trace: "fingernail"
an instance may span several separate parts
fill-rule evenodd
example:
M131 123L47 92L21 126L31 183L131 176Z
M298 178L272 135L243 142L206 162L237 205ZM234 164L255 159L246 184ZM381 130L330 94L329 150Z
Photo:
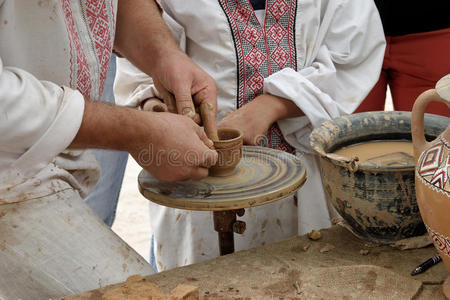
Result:
M195 114L192 108L188 107L184 108L183 107L182 114L182 115L190 117L191 116Z

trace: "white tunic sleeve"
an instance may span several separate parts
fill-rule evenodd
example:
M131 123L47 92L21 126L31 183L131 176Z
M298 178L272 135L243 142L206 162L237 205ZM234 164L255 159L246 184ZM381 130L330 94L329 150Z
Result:
M324 121L346 114L352 113L364 99L378 79L384 55L385 41L381 23L374 1L346 0L344 1L330 1L320 23L314 22L308 22L308 14L301 15L297 18L302 21L296 29L296 41L299 58L298 73L289 67L267 77L264 82L264 92L291 100L304 112L305 117L295 118L277 121L287 141L301 151L310 152L309 143L309 134L313 128L318 126Z
M153 79L141 71L126 59L124 58L117 58L117 69L114 84L114 89L115 103L118 105L130 107L138 107L144 99L155 97L159 97L159 94L153 83Z
M28 72L18 68L4 66L0 57L0 169L13 167L22 172L23 175L30 176L44 167L56 156L68 147L78 131L81 124L84 110L84 98L80 93L65 87L64 88L47 81L40 81Z

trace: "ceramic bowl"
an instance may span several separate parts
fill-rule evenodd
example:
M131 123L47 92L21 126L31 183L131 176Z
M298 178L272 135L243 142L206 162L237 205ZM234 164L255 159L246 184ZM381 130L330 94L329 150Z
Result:
M376 112L360 113L341 117L324 123L311 134L310 140L312 149L320 156L322 182L326 196L340 214L351 231L363 239L371 242L389 244L402 239L424 234L426 231L421 218L415 194L414 177L414 165L394 166L377 166L360 164L356 161L346 160L333 154L333 151L352 144L376 140L411 140L411 112ZM448 125L448 118L426 114L425 119L425 133L428 140L434 140Z

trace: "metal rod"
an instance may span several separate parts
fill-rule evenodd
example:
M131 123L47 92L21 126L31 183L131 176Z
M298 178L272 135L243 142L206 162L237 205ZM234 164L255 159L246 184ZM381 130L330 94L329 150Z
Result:
M229 254L234 253L234 233L232 232L218 232L219 245L219 249L220 253L221 256Z
M218 236L220 255L224 255L229 254L234 252L234 240L233 225L236 221L236 212L233 210L227 210L223 211L213 211L214 225L214 229L218 232Z

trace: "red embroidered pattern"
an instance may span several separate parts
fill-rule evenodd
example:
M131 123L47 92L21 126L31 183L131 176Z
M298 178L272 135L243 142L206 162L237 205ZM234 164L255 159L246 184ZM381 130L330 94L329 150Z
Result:
M426 225L429 235L432 240L435 247L446 255L450 257L450 239L436 232Z
M263 82L264 78L260 73L256 72L251 75L247 82L247 86L252 90L254 94L256 94L262 90L263 86Z
M280 1L276 1L270 6L269 11L273 16L276 20L280 20L286 13L289 9L289 5L284 1L282 0Z
M75 22L73 18L70 0L62 0L62 8L65 18L66 27L67 29L70 42L70 64L71 62L70 71L71 69L70 76L71 88L77 89L79 91L85 96L89 96L92 86L91 76L89 67L84 50L81 44L78 32L75 26ZM74 82L74 73L76 69L76 82Z
M271 56L272 60L276 62L280 69L282 69L285 65L286 63L289 59L290 58L289 53L286 52L283 48L279 47L277 47L274 52L272 52Z
M278 44L280 44L287 32L287 30L282 27L279 23L275 23L267 32L270 37Z
M99 64L100 64L100 87L99 96L102 93L107 74L112 51L112 35L110 31L110 21L106 4L113 1L101 0L88 0L86 3L86 12L89 28L92 34L94 40Z
M247 26L244 30L242 37L252 44L254 46L258 41L262 35L262 34L260 31L253 27L249 26Z
M265 22L263 27L259 22L248 0L218 0L228 19L235 44L238 63L238 93L237 106L240 107L262 93L264 78L286 67L297 70L295 40L295 21L297 5L297 0L267 0ZM286 142L276 122L270 129L267 136L266 146L282 150L293 153L295 149Z
M250 64L256 69L258 69L261 65L266 59L266 58L265 54L260 51L256 48L253 48L247 56L246 59L246 61Z
M244 23L248 23L249 19L252 17L253 11L253 10L243 6L244 5L238 5L234 11L233 14L233 18L239 20Z
M100 97L102 93L108 70L112 49L112 44L114 32L114 9L112 1L106 0L84 0L85 15L87 20L87 24L94 44L99 66L99 89L98 94L93 94ZM70 0L61 0L63 10L71 48L70 53L71 72L70 77L71 87L78 90L85 96L92 96L91 91L93 87L92 75L89 66L88 60L81 41L73 16ZM112 5L109 8L111 13L109 13L107 6L108 4Z

